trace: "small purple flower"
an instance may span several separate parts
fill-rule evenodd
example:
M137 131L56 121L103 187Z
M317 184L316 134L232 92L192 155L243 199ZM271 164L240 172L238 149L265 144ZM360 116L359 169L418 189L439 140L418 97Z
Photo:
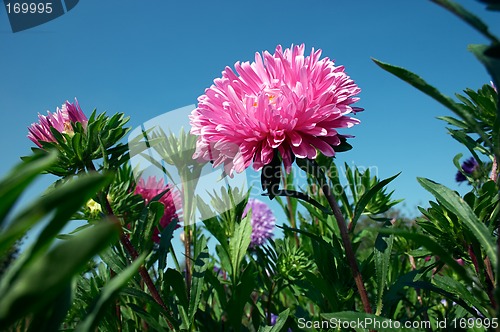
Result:
M278 317L279 316L273 313L271 313L271 326L274 326L276 323Z
M244 210L243 217L245 217L250 209L252 209L251 223L252 227L251 241L250 246L254 247L258 245L262 245L265 241L273 236L273 232L275 225L276 219L272 211L267 204L259 200L250 198L247 205Z
M40 147L42 147L40 141L51 142L55 142L56 140L51 132L51 128L55 128L58 132L71 135L74 134L71 123L80 122L85 130L88 120L82 111L75 97L75 103L73 104L68 101L63 104L61 109L57 108L55 113L51 113L48 111L46 116L40 114L38 115L39 121L38 123L33 123L28 129L29 131L28 138Z
M273 313L271 313L271 322L270 320L271 326L275 326L278 318L279 316ZM293 329L289 328L288 327L287 332L292 332L292 330Z
M475 159L476 158L472 157L463 162L462 166L463 172L467 174L468 175L473 175L474 172L478 169L479 165ZM464 182L468 180L467 179L465 175L460 171L458 171L456 175L455 180L460 183L460 182Z

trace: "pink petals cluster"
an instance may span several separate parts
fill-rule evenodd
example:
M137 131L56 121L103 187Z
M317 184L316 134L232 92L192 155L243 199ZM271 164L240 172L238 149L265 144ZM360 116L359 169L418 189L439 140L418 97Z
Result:
M214 84L198 99L198 107L190 114L191 133L198 136L197 147L193 158L214 161L214 167L223 164L226 172L231 175L233 171L240 173L252 163L255 170L259 170L272 161L276 148L288 172L295 157L315 159L318 150L327 156L335 156L334 147L341 143L341 136L337 133L338 128L352 127L360 121L348 115L362 109L350 106L360 98L355 97L361 90L346 73L343 66L335 66L333 61L327 58L321 58L321 50L312 50L310 55L304 56L304 44L283 50L279 44L273 55L266 51L262 54L256 53L254 62L236 62L234 71L227 66L222 73L222 77L214 80Z
M140 178L136 186L134 193L142 196L146 204L148 204L157 196L162 193L164 193L158 201L164 205L164 213L159 223L160 228L159 230L156 226L153 232L152 240L158 244L160 240L160 230L164 228L172 222L179 222L178 208L181 204L181 198L179 192L170 184L165 185L163 179L157 180L156 177L150 176L145 182L143 178ZM176 228L180 227L178 224Z
M86 128L88 122L87 118L81 109L76 98L73 104L67 101L62 105L61 109L57 108L55 114L48 111L46 116L38 113L39 123L33 123L28 129L29 131L28 138L40 147L42 147L40 141L51 142L55 142L56 140L51 131L51 127L61 133L70 134L70 135L74 133L71 123L81 123L84 129Z

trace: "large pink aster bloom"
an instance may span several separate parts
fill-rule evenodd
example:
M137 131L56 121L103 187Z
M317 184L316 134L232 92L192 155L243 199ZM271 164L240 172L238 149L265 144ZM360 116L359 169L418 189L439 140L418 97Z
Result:
M48 111L46 116L38 114L39 122L37 123L33 123L28 129L29 131L28 138L40 147L42 147L40 141L51 142L55 142L56 140L53 135L50 128L55 128L59 133L73 134L73 128L71 124L72 123L80 122L85 129L89 121L81 109L76 98L75 99L75 103L71 104L68 100L62 105L61 109L57 108L55 114Z
M163 179L158 180L154 177L150 176L145 182L143 178L139 179L134 193L142 196L146 204L148 204L158 195L165 192L161 198L158 201L164 205L164 213L159 223L160 229L158 227L154 227L152 238L154 242L159 243L160 239L160 230L164 228L172 222L179 222L178 208L181 203L181 198L179 192L170 184L165 185ZM180 227L178 224L176 228Z
M360 98L355 97L361 90L346 73L343 66L335 66L333 61L326 58L320 59L321 50L312 50L310 55L304 57L304 44L283 50L279 44L273 55L266 51L262 54L256 53L254 62L237 62L235 66L236 72L227 66L222 73L222 78L215 79L213 84L198 100L198 107L190 114L191 133L199 136L194 158L214 161L214 167L224 163L226 173L231 175L233 170L239 173L246 169L252 161L254 170L259 170L272 161L276 148L279 153L287 171L289 171L294 157L315 159L318 150L327 156L335 156L334 147L342 143L337 128L351 127L360 121L347 115L361 109L350 106Z

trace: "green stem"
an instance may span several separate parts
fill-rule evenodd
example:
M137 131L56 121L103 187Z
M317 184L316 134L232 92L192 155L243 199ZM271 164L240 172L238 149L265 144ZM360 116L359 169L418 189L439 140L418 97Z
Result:
M341 238L346 252L346 257L352 272L358 291L360 295L363 306L366 313L372 313L372 311L366 290L361 276L348 233L346 222L336 201L331 192L331 190L328 184L322 184L322 190L333 212L339 228L341 234Z
M144 265L142 264L139 268L139 273L142 279L146 285L152 296L159 305L167 312L172 316L172 313L166 306L153 282L151 278ZM130 241L125 233L121 232L120 241L134 262L139 256L137 251ZM98 194L100 195L101 199L104 206L105 214L116 221L116 222L121 224L118 219L114 213L111 205L107 197L106 193L102 192ZM87 166L88 171L96 172L96 168L92 162L91 161ZM171 330L175 330L173 326L170 321L166 319L167 324Z
M286 196L287 206L290 224L291 227L295 229L297 228L296 225L296 220L294 211L293 211L291 198L290 196ZM281 171L282 180L284 185L285 190L286 189L290 189L287 182L287 178L286 173L284 167L283 167ZM293 232L295 240L296 245L297 249L300 245L300 243L299 238L297 232Z

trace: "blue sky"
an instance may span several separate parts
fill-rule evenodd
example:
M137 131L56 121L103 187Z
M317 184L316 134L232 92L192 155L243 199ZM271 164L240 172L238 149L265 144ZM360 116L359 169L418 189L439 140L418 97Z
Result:
M371 57L408 68L449 95L469 87L476 89L491 80L485 70L466 49L467 45L487 42L483 37L457 18L429 1L332 1L238 1L171 2L155 0L148 1L84 0L65 15L38 27L18 33L11 33L4 6L0 8L0 139L3 143L0 175L18 162L20 156L28 154L33 143L26 138L28 126L37 119L37 112L53 111L65 101L77 97L87 115L95 108L110 113L123 112L131 117L130 125L134 128L154 117L183 106L196 103L196 99L228 65L232 66L235 62L252 60L256 51L273 50L278 43L284 46L305 43L307 50L321 48L326 56L345 66L347 72L362 89L358 106L366 108L359 116L362 123L346 133L357 136L350 141L354 150L338 155L338 162L377 169L379 177L385 178L402 171L401 175L389 186L396 198L405 198L407 206L402 208L414 213L416 204L425 204L431 197L416 182L416 176L429 178L463 192L469 188L454 184L455 169L451 160L458 152L468 153L446 133L445 124L434 118L451 113L430 98L382 70L371 61ZM500 19L476 1L458 1L484 19L494 33L500 34ZM36 194L53 179L46 176L32 192Z

